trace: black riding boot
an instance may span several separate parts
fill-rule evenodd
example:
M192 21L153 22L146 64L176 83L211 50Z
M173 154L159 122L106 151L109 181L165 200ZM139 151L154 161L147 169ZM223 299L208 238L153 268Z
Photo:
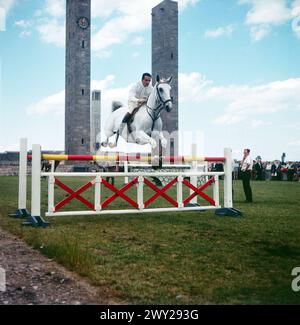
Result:
M128 132L128 134L132 132L131 128L130 127L129 123L132 116L132 114L128 112L127 112L122 121L119 129L119 134L121 135L124 129L125 125L126 124L127 124Z

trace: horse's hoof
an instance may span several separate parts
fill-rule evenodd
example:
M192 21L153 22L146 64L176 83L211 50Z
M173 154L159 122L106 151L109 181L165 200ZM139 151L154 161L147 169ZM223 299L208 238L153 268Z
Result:
M155 149L157 146L156 142L152 143L151 144L152 149Z
M106 142L102 142L101 145L103 147L107 147L107 143Z
M167 148L167 141L168 140L164 139L162 141L161 139L161 144L163 148Z

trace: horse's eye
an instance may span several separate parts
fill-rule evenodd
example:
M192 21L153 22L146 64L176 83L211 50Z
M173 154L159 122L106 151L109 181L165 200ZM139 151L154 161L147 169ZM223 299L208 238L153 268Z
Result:
M162 92L163 92L163 88L159 88L159 91Z

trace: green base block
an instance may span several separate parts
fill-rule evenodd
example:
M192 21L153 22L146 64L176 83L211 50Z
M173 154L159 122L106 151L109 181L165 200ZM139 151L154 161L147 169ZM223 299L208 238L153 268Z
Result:
M218 216L228 216L237 217L241 217L243 216L242 212L236 209L232 208L220 208L215 211L215 214Z
M15 213L13 214L9 214L9 217L14 218L28 218L28 217L30 214L27 209L17 209Z
M41 227L45 228L49 226L50 224L49 222L45 221L42 217L38 216L33 216L29 215L26 221L21 224L24 226Z

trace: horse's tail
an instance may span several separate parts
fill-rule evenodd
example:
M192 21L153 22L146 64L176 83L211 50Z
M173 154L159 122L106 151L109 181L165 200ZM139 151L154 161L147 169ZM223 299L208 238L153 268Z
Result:
M123 106L123 104L119 101L113 101L112 104L112 112L116 111L117 110Z

